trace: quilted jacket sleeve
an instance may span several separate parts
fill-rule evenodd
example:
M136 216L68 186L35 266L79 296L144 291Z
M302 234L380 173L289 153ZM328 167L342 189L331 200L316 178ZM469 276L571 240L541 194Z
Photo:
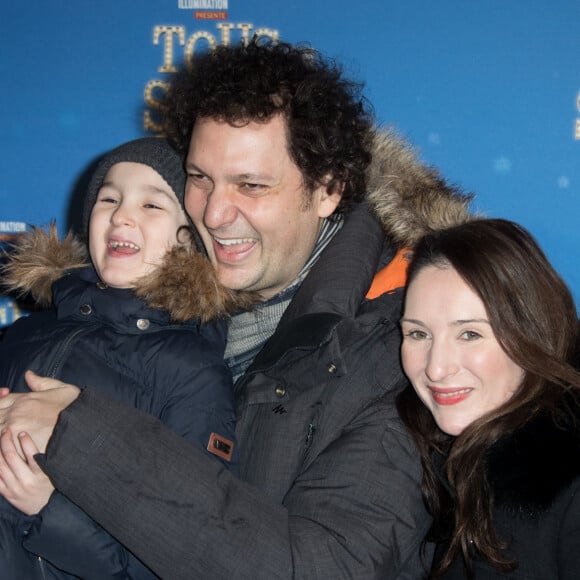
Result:
M81 510L56 491L40 514L36 517L23 542L24 548L54 565L61 570L87 580L124 580L128 579L150 580L158 578Z
M120 579L147 580L157 577L115 540L100 526L81 510L59 493L55 493L29 529L23 545L29 551L43 558L60 569L86 579ZM228 439L233 441L235 424L231 378L224 364L206 365L196 370L195 376L183 373L179 383L168 385L163 398L162 420L174 432L183 436L188 443L202 448L206 448L210 433L215 432ZM218 457L227 467L236 469L237 454L234 447L233 464ZM117 495L116 491L110 489L111 495Z
M168 385L168 392L158 416L165 425L196 447L207 450L210 435L214 433L234 443L231 460L226 460L212 453L212 459L217 459L237 474L238 453L235 441L235 413L233 384L230 371L220 357L219 363L216 361L203 365L177 384ZM214 354L213 359L217 358Z

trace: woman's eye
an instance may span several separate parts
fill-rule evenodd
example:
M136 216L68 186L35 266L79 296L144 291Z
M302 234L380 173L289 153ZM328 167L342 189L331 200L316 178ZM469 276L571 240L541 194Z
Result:
M419 330L410 330L405 333L405 337L408 337L414 340L423 340L427 337L427 333L423 331Z
M464 331L461 335L462 340L472 341L482 337L481 336L478 332L467 330L469 331Z

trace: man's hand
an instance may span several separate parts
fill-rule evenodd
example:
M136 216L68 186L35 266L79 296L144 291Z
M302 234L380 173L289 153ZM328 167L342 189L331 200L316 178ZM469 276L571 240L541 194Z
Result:
M73 402L81 392L79 388L51 378L41 377L30 371L26 371L25 379L32 392L28 393L8 393L6 389L0 389L0 429L9 428L15 435L24 432L29 433L40 452L45 452L48 441L51 436L61 411ZM16 444L17 449L21 446Z
M24 459L20 455L14 443L13 436L10 429L5 429L0 436L0 494L15 507L27 515L37 514L47 503L54 489L53 485L35 461L34 456L38 451L37 447L27 433L19 433L18 438Z

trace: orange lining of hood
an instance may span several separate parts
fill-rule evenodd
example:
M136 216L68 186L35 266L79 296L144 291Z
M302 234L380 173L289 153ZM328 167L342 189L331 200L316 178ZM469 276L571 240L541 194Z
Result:
M406 285L408 262L406 256L409 248L402 248L396 254L389 264L376 273L370 288L366 296L370 300L378 297L385 293L391 292Z

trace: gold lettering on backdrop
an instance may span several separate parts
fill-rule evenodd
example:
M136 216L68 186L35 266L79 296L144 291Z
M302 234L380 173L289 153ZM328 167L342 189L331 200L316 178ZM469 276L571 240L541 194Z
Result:
M230 43L230 32L234 27L235 25L231 23L219 23L215 25L221 32L221 41L222 45L228 46Z
M217 42L214 36L210 33L206 31L199 31L190 36L185 47L185 51L186 61L189 66L192 61L194 54L194 49L197 42L202 39L206 40L208 44L208 47L212 50L217 46Z
M183 47L183 56L188 66L192 63L195 51L200 41L212 51L219 43L225 47L237 39L232 39L235 31L239 31L239 39L246 45L253 36L270 38L276 42L279 38L279 31L271 28L258 28L254 30L252 23L232 23L220 22L215 24L218 31L215 35L208 31L197 31L186 38L186 29L182 26L158 25L153 28L153 44L157 46L162 45L162 65L157 69L159 73L168 74L177 72L177 67L175 63L180 61L175 56L176 38L179 46ZM144 99L146 107L143 120L144 130L159 133L163 130L159 119L162 111L162 99L169 86L169 80L153 79L146 84L144 91Z
M252 24L248 23L240 23L236 26L241 32L241 38L245 45L246 44L248 43L250 38L249 34L253 27ZM278 34L276 31L276 37L272 36L273 40L277 40L278 38Z
M158 46L160 37L164 35L163 64L159 67L158 72L165 73L169 73L176 72L177 70L173 63L174 45L174 35L177 35L179 41L179 45L182 46L185 44L185 28L181 26L155 26L153 32L153 44Z
M162 132L163 128L161 124L154 121L152 111L160 112L162 109L161 99L169 87L169 82L158 80L153 80L148 82L145 88L145 102L148 108L144 111L144 129L156 133ZM156 96L160 96L159 100Z
M269 37L276 41L278 40L279 36L277 31L273 29L265 28L259 28L254 31L254 34L259 37Z

